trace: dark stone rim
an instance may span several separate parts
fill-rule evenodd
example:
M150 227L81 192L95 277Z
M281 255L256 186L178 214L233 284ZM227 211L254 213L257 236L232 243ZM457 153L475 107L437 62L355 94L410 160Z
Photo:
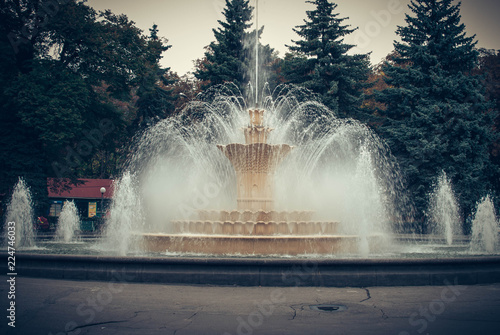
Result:
M88 262L107 262L130 263L174 264L183 264L188 265L195 264L199 265L203 264L210 265L247 265L270 266L288 266L296 264L313 263L323 266L345 265L382 266L389 266L394 265L405 266L428 265L456 265L460 264L465 265L500 264L500 256L479 256L448 258L371 258L361 259L341 258L337 259L297 258L284 259L280 258L272 258L244 257L240 258L234 257L221 258L187 257L158 257L128 256L74 255L42 254L17 253L15 257L19 260L27 259L46 261L52 261L59 260L79 262L83 261ZM2 255L6 257L7 253Z
M163 258L139 257L95 256L38 254L16 254L17 275L21 277L30 277L72 280L115 281L118 273L120 278L128 278L127 282L191 285L248 286L264 286L287 287L293 286L328 287L416 286L468 285L500 283L500 256L442 259L290 259L228 258Z

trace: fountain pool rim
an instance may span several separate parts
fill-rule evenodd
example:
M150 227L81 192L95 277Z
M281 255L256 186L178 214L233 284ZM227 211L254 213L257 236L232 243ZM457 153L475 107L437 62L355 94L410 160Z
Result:
M372 258L354 259L281 258L225 257L216 258L202 257L144 257L35 254L21 253L16 255L18 276L34 277L55 279L113 281L186 285L250 286L273 286L280 287L303 286L343 287L395 286L436 286L500 283L500 256L480 256L445 258L392 258L376 259Z

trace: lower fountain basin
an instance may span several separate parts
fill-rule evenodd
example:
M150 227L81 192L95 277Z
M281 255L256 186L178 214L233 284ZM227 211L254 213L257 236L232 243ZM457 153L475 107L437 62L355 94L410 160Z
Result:
M271 221L249 221L245 222L239 221L203 221L173 221L174 231L177 234L223 235L299 235L336 235L340 222L335 222L298 221L287 222L283 221L279 222Z
M500 282L500 257L493 256L436 259L432 258L420 259L309 259L293 258L289 259L269 258L240 258L144 257L114 257L98 255L61 255L19 254L17 270L19 276L74 280L92 280L116 282L117 278L121 281L147 283L211 285L270 286L280 287L295 286L347 287L450 285L467 285L496 283Z
M319 255L337 254L341 253L348 254L355 254L359 252L363 239L355 235L350 235L292 236L239 236L217 235L173 234L144 234L139 236L142 249L151 252L185 253L231 255L289 255L293 256L306 254ZM383 248L385 237L381 235L372 235L366 239L370 252L380 252Z
M243 240L261 241L268 240L270 247L274 245L273 254L262 255L242 254L196 254L189 252L166 252L161 242L167 243L173 241L169 246L176 246L181 236L158 234L135 234L143 243L147 241L160 248L158 252L136 251L118 257L104 245L100 237L83 236L79 242L66 243L54 241L47 236L37 239L37 246L16 250L16 269L19 277L32 277L86 280L116 281L117 277L131 282L176 284L266 286L312 286L341 287L451 285L466 285L500 283L500 248L492 254L472 253L466 236L452 246L445 245L443 240L433 236L398 235L390 237L391 243L387 243L386 239L375 237L369 239L373 247L382 245L383 251L361 255L357 249L354 253L306 254L300 255L297 250L290 251L290 255L278 255L279 239L302 243L307 239L312 245L319 244L326 238L340 246L349 241L355 246L360 247L360 237L346 236L294 236L275 237L271 236L245 236ZM223 236L183 235L183 239L188 243L198 242L209 245L215 241L206 237L227 238Z

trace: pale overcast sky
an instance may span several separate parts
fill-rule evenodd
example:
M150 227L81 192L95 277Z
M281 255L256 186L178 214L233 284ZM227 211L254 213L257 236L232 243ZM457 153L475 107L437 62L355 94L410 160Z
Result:
M159 26L159 35L167 38L172 46L163 56L162 65L171 69L181 75L194 70L193 61L204 56L204 47L215 40L212 29L219 27L217 20L224 20L222 12L226 0L89 0L88 4L98 10L110 9L116 14L125 14L149 35L148 29L155 23ZM393 48L393 41L399 37L395 33L397 25L404 25L404 14L409 13L408 4L411 0L337 0L339 17L349 17L346 23L359 29L346 38L347 42L359 45L354 52L363 53L372 52L371 59L373 64L379 63ZM298 36L291 29L303 23L306 18L306 10L314 9L313 5L307 3L303 0L259 0L259 26L265 26L261 41L277 50L282 57L287 51L285 44L291 44L291 40L297 40ZM478 41L478 46L490 49L500 49L500 0L462 0L462 22L466 24L467 36L475 34ZM250 0L250 5L255 6L256 0Z

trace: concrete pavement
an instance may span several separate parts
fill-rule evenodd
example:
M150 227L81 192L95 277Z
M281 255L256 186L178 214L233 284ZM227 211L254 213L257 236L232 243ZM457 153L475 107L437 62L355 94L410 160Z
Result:
M16 295L15 328L7 326L7 298L9 287L6 283L7 278L3 276L0 294L1 308L4 314L1 326L2 334L104 334L291 334L394 334L398 335L417 334L498 334L500 327L500 284L463 286L447 281L440 286L342 288L324 287L234 287L173 285L129 283L125 274L116 273L115 278L107 282L58 280L16 277ZM319 311L311 309L311 305L320 305Z

